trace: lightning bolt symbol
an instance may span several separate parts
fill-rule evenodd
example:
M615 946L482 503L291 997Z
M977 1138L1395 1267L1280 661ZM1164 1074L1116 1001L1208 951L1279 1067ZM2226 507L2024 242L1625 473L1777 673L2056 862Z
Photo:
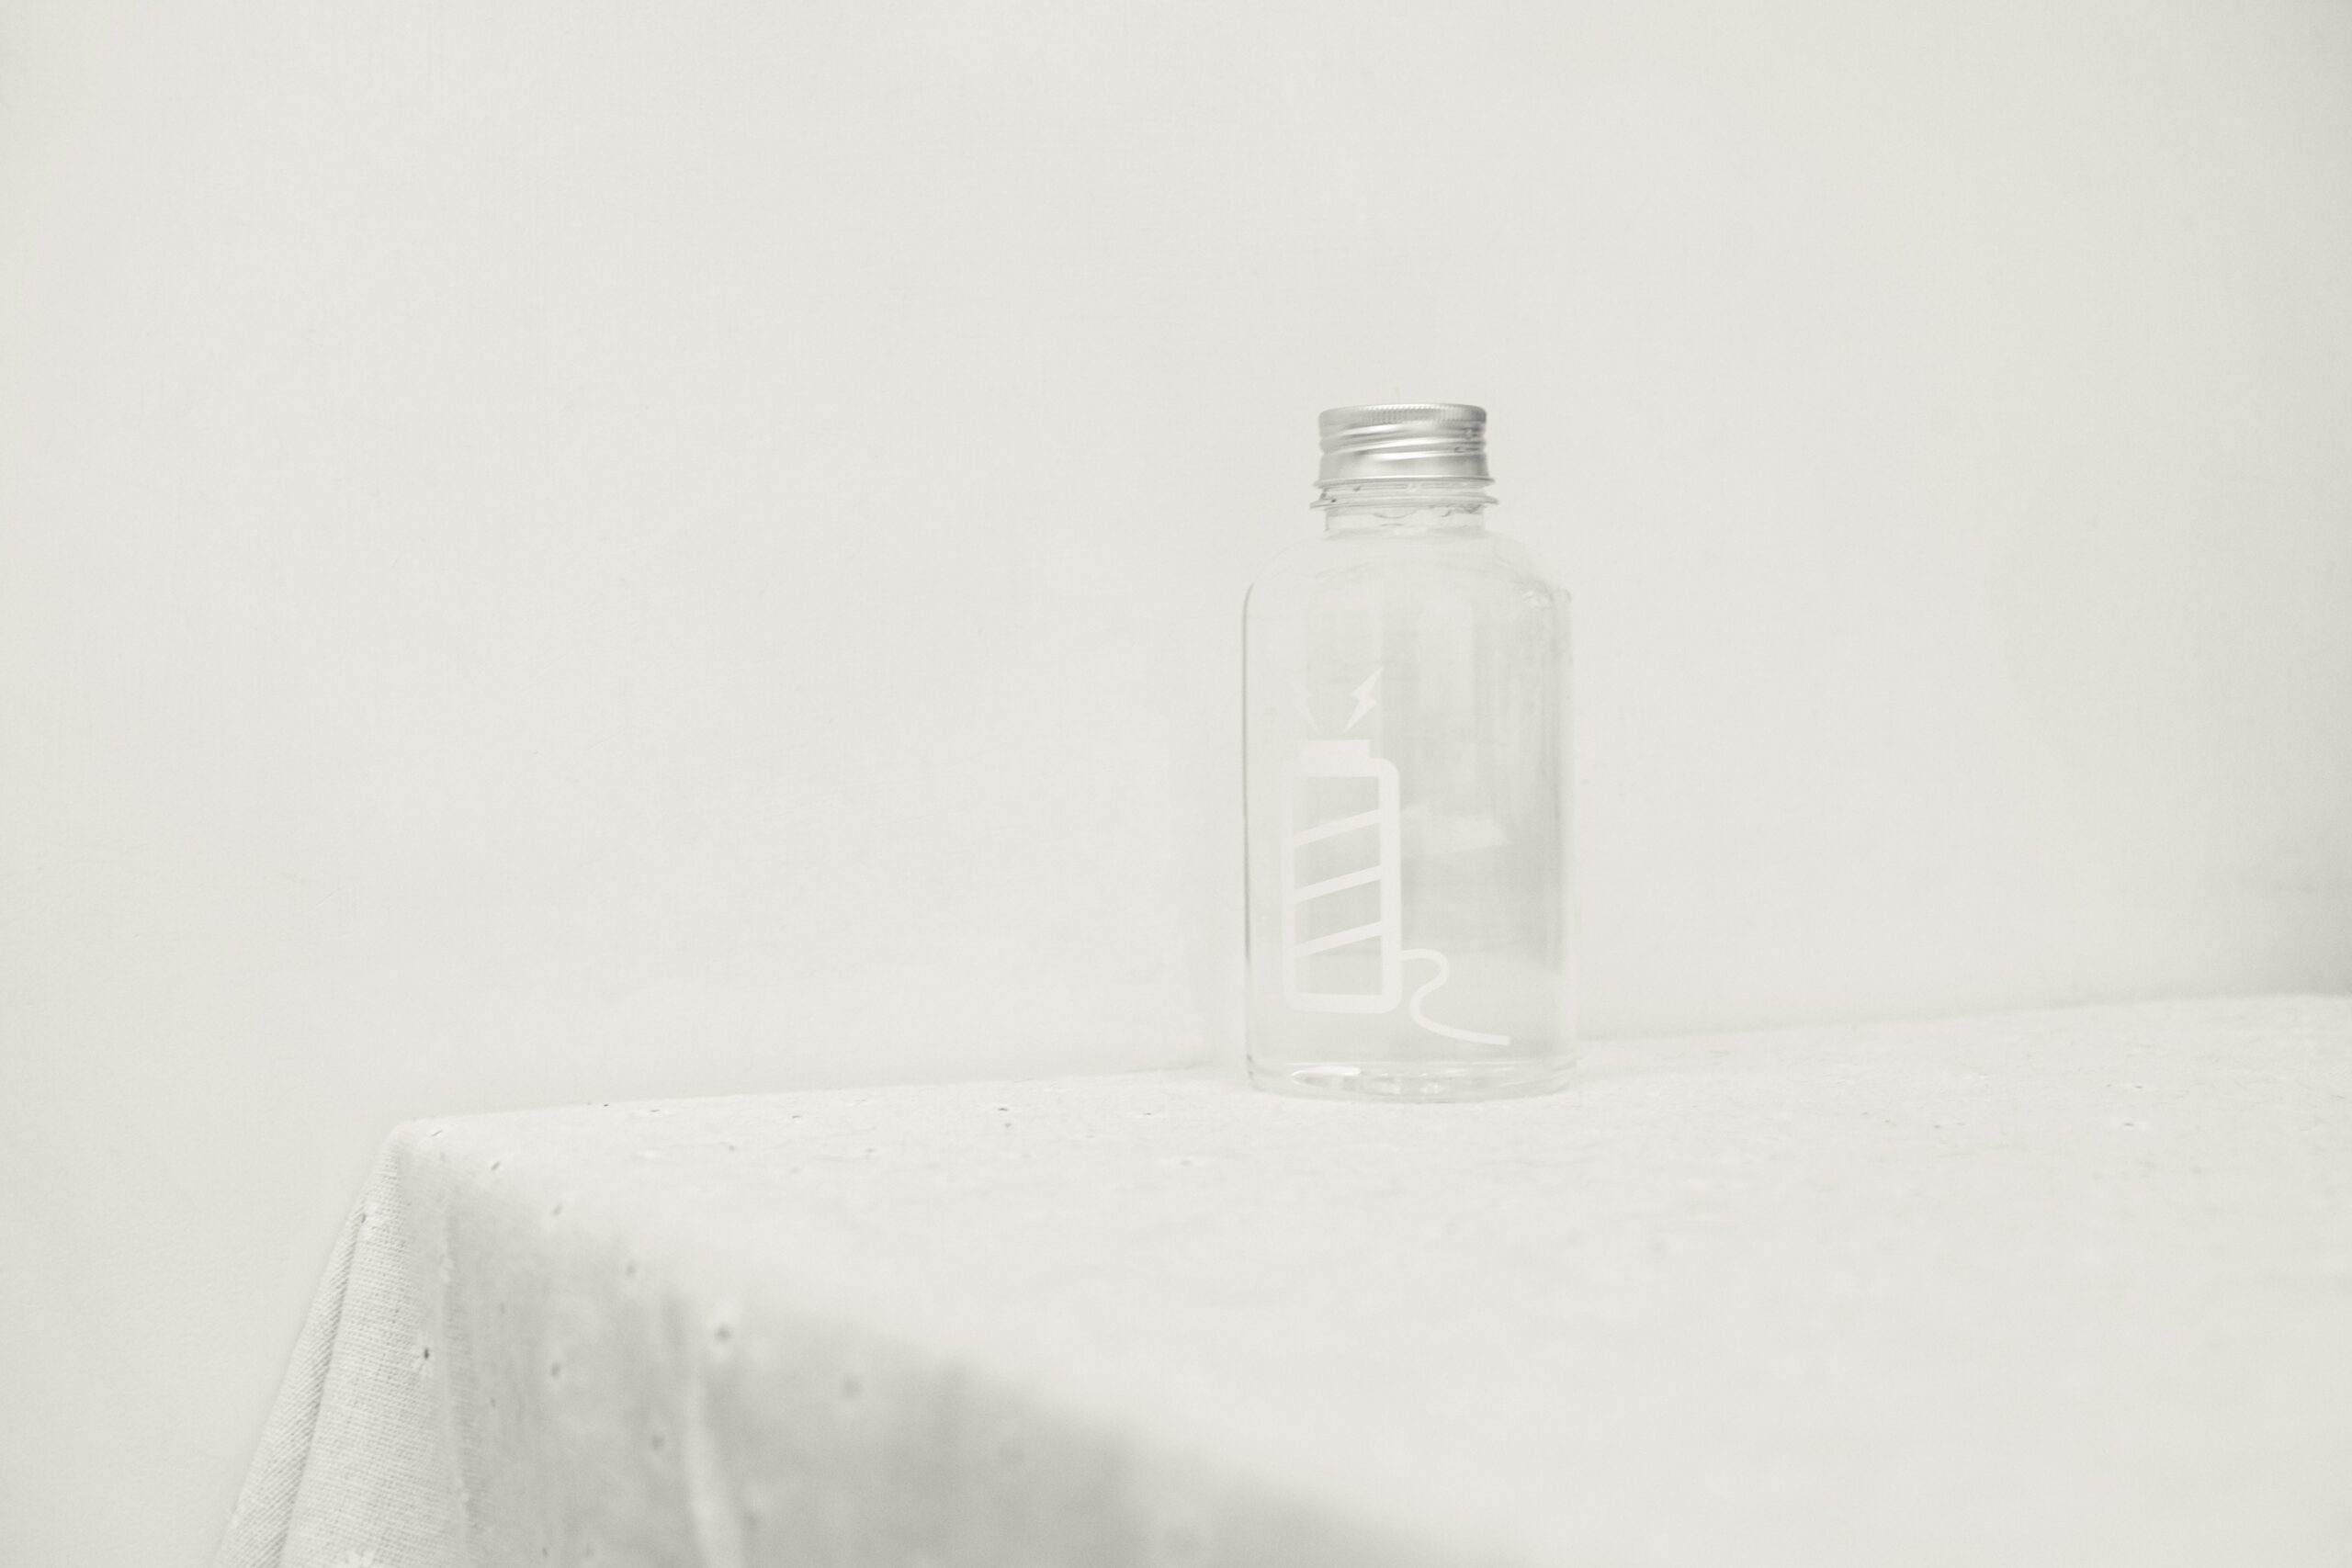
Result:
M1376 705L1384 667L1377 667L1351 694L1355 701L1355 707L1345 728L1349 732Z

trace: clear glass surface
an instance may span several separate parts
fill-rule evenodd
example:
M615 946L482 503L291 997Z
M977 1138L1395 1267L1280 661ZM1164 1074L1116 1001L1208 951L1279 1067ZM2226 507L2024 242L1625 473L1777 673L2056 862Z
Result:
M1283 553L1250 588L1244 615L1250 1075L1262 1088L1291 1092L1426 1100L1537 1093L1558 1087L1571 1063L1573 1026L1568 951L1567 601L1519 545L1485 527L1485 494L1460 481L1401 480L1327 490L1325 533Z

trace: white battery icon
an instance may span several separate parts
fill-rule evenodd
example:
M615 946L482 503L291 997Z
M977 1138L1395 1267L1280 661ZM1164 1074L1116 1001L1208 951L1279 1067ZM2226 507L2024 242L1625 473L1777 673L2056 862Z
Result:
M1289 1005L1306 1011L1382 1013L1393 1010L1401 999L1402 932L1399 778L1395 764L1372 755L1369 739L1306 740L1282 773L1282 826L1283 980ZM1302 938L1301 927L1329 923L1312 919L1316 903L1368 886L1376 889L1376 918ZM1326 954L1356 957L1356 964L1317 965L1370 978L1369 986L1335 989L1308 984L1308 961ZM1303 862L1317 867L1313 880L1305 880Z

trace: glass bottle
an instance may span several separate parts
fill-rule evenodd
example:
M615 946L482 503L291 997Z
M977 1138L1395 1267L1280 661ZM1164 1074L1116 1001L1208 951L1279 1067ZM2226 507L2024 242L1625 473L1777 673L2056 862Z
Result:
M1445 1101L1544 1092L1563 1082L1573 1054L1567 937L1567 601L1521 546L1488 530L1484 410L1463 404L1392 404L1335 409L1320 415L1322 535L1287 549L1250 587L1244 614L1249 1072L1260 1088L1298 1093Z

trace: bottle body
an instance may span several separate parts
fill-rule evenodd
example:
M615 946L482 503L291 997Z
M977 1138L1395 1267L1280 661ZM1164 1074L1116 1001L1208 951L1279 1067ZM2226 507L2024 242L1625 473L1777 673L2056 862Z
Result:
M1245 768L1249 951L1248 1055L1253 1082L1289 1092L1430 1100L1487 1098L1556 1089L1571 1063L1573 1032L1568 939L1567 601L1519 545L1487 530L1477 486L1396 481L1326 491L1326 533L1284 553L1251 587L1245 610Z

